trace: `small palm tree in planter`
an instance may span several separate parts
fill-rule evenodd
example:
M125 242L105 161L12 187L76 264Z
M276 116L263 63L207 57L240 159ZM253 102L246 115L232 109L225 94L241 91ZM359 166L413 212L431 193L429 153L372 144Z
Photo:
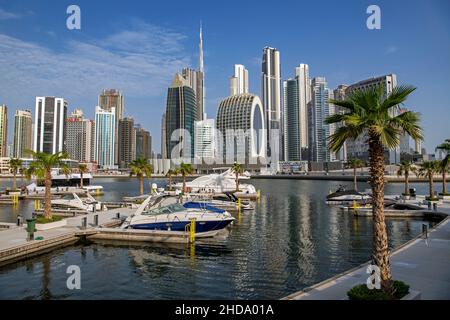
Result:
M429 186L429 197L427 197L427 200L434 201L439 199L435 197L434 186L434 175L439 172L439 161L425 161L421 164L421 168L419 170L419 176L428 178Z
M54 154L50 154L42 152L29 151L34 160L30 165L27 171L27 178L31 178L33 175L37 177L37 179L44 180L45 184L44 207L44 218L47 220L52 220L51 203L51 185L52 181L51 172L52 168L59 167L64 171L67 171L68 167L63 161L63 159L67 159L69 157L67 153L63 152L59 152Z
M397 172L398 177L399 176L404 176L405 178L405 190L403 194L405 196L410 196L409 187L409 177L410 173L415 173L417 176L418 171L415 165L408 161L402 161Z
M395 111L399 104L403 103L416 88L409 86L398 86L386 95L384 87L380 85L365 89L355 90L344 100L331 100L330 103L343 108L345 113L332 115L324 121L328 124L340 123L339 129L330 137L329 144L331 151L335 152L339 151L347 140L352 140L364 135L368 136L368 143L370 174L370 182L372 189L373 245L372 261L380 270L381 291L388 297L395 298L396 285L392 280L389 257L388 244L388 238L385 221L384 208L385 165L384 152L385 148L392 149L396 148L400 142L400 136L405 132L414 140L423 140L422 131L419 125L419 113L407 111L397 115Z
M236 192L240 191L239 190L239 175L242 173L243 169L240 163L235 162L231 168L232 172L236 173L235 174L235 176Z
M180 165L179 171L182 176L183 180L183 186L182 188L184 194L186 191L186 176L192 174L194 170L191 164L186 163L182 162Z
M444 143L441 144L435 149L444 151L446 155L444 159L441 161L441 165L442 183L443 183L442 188L442 194L443 196L448 195L450 195L448 192L447 194L446 185L446 175L447 175L450 163L450 139L446 139Z
M17 187L17 182L16 178L17 174L21 169L22 171L23 162L21 159L17 158L11 158L9 162L10 168L13 175L13 191L16 191Z
M139 181L139 189L140 195L143 195L144 191L143 190L143 178L145 175L148 179L149 178L151 177L153 170L153 166L148 163L147 159L143 158L138 158L130 163L129 168L130 166L130 176L131 178L134 174L138 177Z
M357 191L357 169L362 167L364 164L364 163L361 159L355 158L353 158L349 160L348 159L347 164L348 166L353 169L353 174L354 190Z

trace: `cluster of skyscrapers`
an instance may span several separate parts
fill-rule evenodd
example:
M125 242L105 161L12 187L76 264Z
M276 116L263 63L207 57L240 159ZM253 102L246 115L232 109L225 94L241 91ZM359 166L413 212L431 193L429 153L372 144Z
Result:
M50 97L36 97L34 120L30 110L16 110L14 117L14 132L12 148L8 154L7 133L7 105L0 105L0 157L29 158L28 150L49 153L55 153L66 150L70 159L85 163L92 163L94 168L109 169L127 168L129 163L140 156L149 160L152 156L151 135L130 117L124 117L124 98L122 93L114 88L101 91L98 98L98 104L95 108L95 120L85 118L82 110L76 108L69 117L67 113L68 103L64 98Z
M343 84L333 90L329 88L326 78L322 76L310 77L308 64L300 64L295 68L293 77L282 81L280 62L280 53L277 49L270 47L263 48L261 71L261 96L249 93L249 74L245 66L237 63L234 67L234 73L230 78L230 96L225 98L219 103L216 119L206 119L204 115L204 83L202 41L200 36L199 70L185 69L177 75L168 91L166 109L162 121L161 145L162 157L172 159L178 157L201 159L199 163L206 159L222 160L247 162L253 158L263 159L275 169L280 161L289 162L307 162L320 164L345 161L350 158L368 159L366 136L347 142L338 153L331 152L328 147L329 137L338 129L339 124L328 125L324 122L328 116L345 111L332 104L330 100L342 100L349 96L354 90L365 89L375 86L382 86L387 96L397 84L396 74L390 74L372 78L349 85ZM400 161L400 148L396 150L386 150L386 157L392 164ZM402 140L404 145L409 139L406 135ZM178 133L181 129L185 129L184 133Z

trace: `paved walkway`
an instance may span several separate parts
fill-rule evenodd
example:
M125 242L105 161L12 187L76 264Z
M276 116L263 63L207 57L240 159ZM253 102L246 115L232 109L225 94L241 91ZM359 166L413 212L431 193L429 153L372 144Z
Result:
M403 281L410 285L410 290L421 291L421 299L427 300L442 299L450 299L450 216L434 229L430 231L428 239L419 238L410 242L392 253L391 258L391 271L394 279ZM366 272L367 264L343 274L339 275L299 292L286 297L285 299L300 300L338 300L347 299L347 291L355 285L365 283L369 275ZM450 214L450 208L438 210Z

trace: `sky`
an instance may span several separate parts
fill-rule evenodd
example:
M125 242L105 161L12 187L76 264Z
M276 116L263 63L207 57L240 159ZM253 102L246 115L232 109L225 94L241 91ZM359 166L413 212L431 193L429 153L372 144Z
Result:
M276 47L280 52L282 79L292 78L299 63L308 63L311 77L324 75L331 90L341 84L350 84L374 76L395 73L399 84L413 84L417 89L406 102L405 107L420 112L427 151L432 153L437 145L450 136L450 0L407 0L381 1L377 0L271 1L230 0L224 1L136 1L32 0L12 1L0 0L0 103L8 106L9 128L9 142L12 142L14 112L17 108L34 110L35 96L57 96L67 99L69 112L80 107L88 118L93 118L99 92L105 88L119 88L125 96L125 115L131 116L153 134L153 151L160 152L160 118L165 109L167 89L176 73L184 67L198 68L199 25L202 21L205 71L206 112L209 118L215 118L219 102L229 94L229 77L233 74L233 64L244 64L249 71L250 92L260 95L262 49L266 46ZM81 30L69 30L66 25L67 7L72 4L79 5L81 12ZM381 30L371 30L366 27L367 6L377 4L381 10Z

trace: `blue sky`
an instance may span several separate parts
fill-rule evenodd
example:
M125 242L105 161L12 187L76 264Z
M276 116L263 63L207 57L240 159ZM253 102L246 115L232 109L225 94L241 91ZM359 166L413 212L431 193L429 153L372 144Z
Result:
M92 118L98 95L102 88L119 88L124 92L126 113L152 132L154 149L159 150L161 113L165 110L166 91L175 73L185 66L197 67L199 20L203 21L206 80L206 111L209 117L215 117L219 101L228 94L228 82L235 63L244 64L250 72L250 92L260 94L260 65L262 48L268 45L280 50L283 80L293 76L295 66L301 63L309 64L310 76L325 76L331 89L342 83L351 84L364 78L396 72L399 83L412 84L418 87L405 106L421 113L427 151L432 152L435 146L450 135L450 0L406 1L372 1L357 0L335 1L177 1L49 1L0 1L0 102L9 105L9 141L12 141L13 115L17 107L34 109L34 96L39 95L63 96L69 103L69 112L76 107L81 107L87 116ZM71 3L81 7L81 30L67 30L66 25L66 9ZM381 30L369 30L366 26L366 9L372 3L381 7Z

